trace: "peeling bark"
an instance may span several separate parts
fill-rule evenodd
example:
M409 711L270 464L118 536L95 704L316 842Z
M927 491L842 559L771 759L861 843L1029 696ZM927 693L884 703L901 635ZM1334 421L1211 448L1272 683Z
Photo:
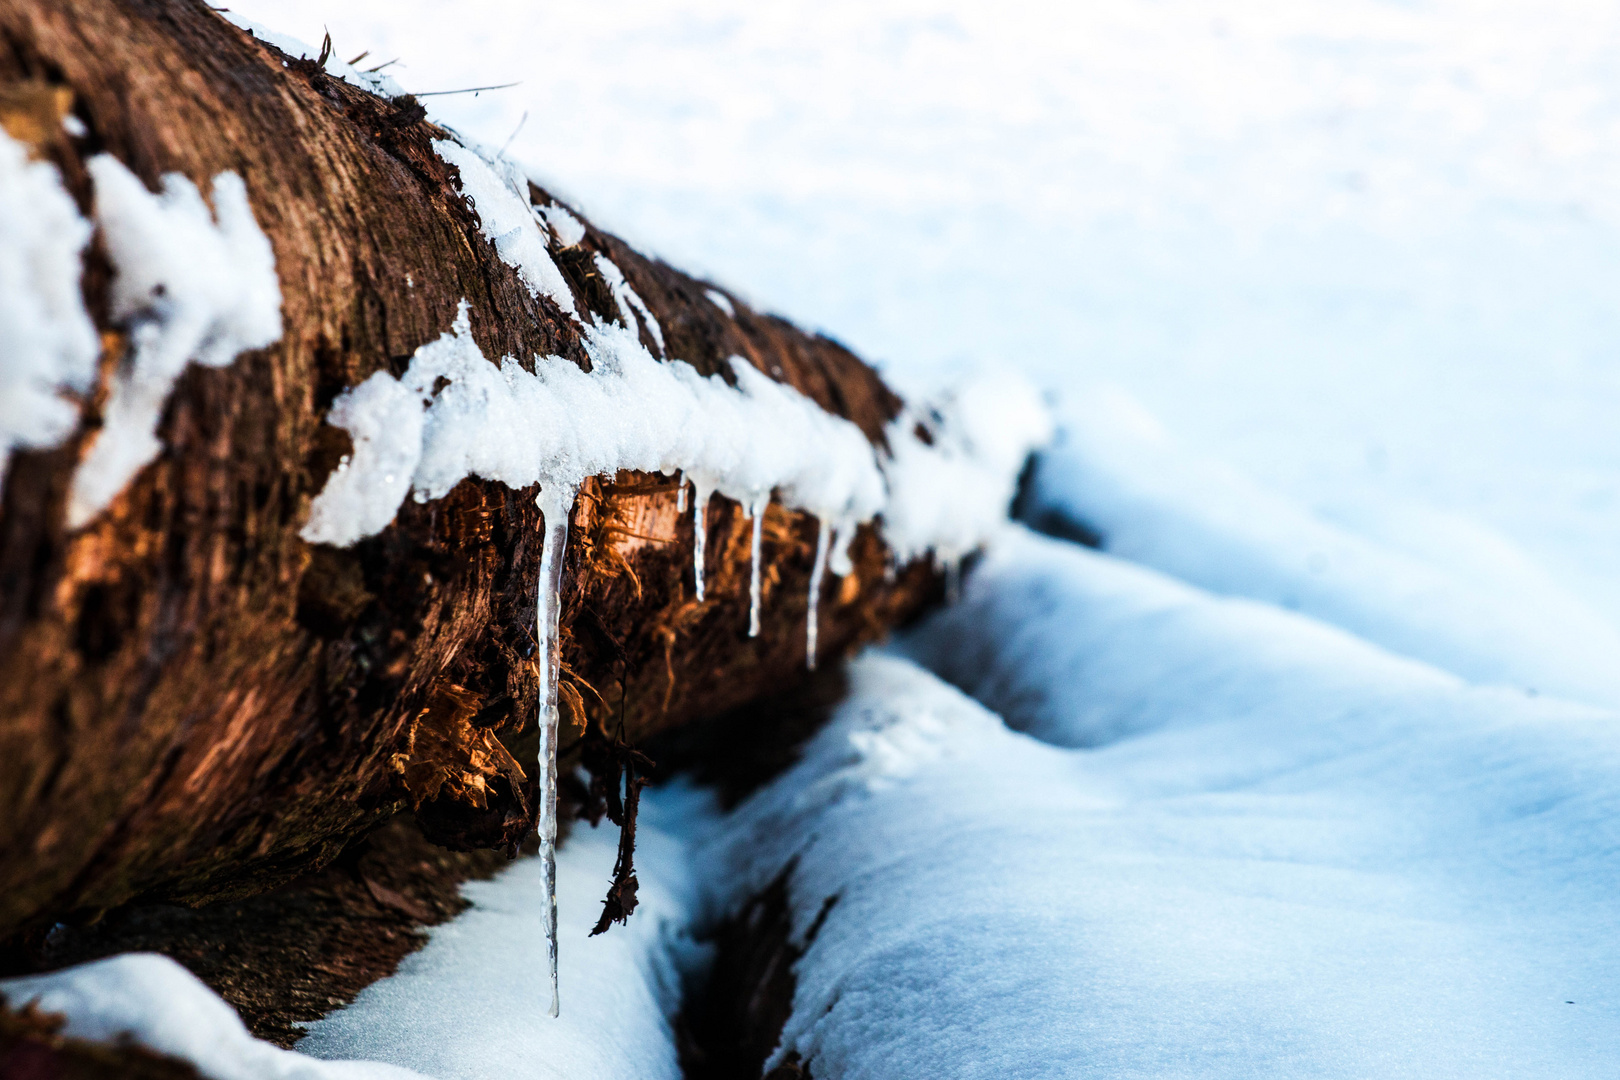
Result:
M307 545L297 533L349 437L323 420L335 395L379 370L401 375L414 350L446 330L466 297L476 341L487 357L555 355L588 367L575 322L527 290L491 248L430 140L444 136L412 98L381 100L259 42L193 0L3 0L0 4L0 124L58 170L86 215L93 197L84 161L111 152L149 185L176 171L202 186L223 169L243 176L254 215L273 245L283 298L283 340L220 368L190 367L174 386L158 431L165 450L85 529L65 528L68 484L94 433L127 341L107 315L111 268L97 241L86 254L83 296L103 339L100 388L84 401L81 429L58 449L13 454L0 503L0 938L64 919L84 920L136 898L193 904L263 892L334 858L347 842L406 805L440 844L509 848L532 825L537 677L533 632L541 532L534 492L469 478L435 503L407 502L390 528L346 550ZM710 509L707 600L693 599L691 514L678 514L673 481L625 473L586 484L572 514L562 607L564 753L575 757L588 724L634 743L800 680L816 521L773 504L765 516L764 633L748 639L749 526L741 508L718 497ZM593 255L611 257L662 324L668 353L713 374L735 353L878 439L899 402L874 372L841 346L736 303L734 318L706 298L703 284L588 226L585 240L558 260L581 311L618 315ZM917 610L940 589L932 568L916 564L886 583L880 538L864 528L851 549L856 573L828 586L821 603L822 655L842 654ZM87 134L70 137L60 120L70 112Z

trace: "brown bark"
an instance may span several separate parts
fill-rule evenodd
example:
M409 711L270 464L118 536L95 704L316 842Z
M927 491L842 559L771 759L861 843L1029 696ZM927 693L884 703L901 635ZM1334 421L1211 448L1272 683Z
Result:
M195 903L259 892L332 858L346 842L408 803L434 839L457 846L509 846L529 827L535 738L534 590L541 539L534 492L468 479L436 503L407 502L390 528L348 550L307 545L297 533L348 437L323 421L332 398L379 369L401 374L413 350L446 330L462 297L472 302L472 333L487 357L553 355L588 367L575 324L544 297L536 301L490 247L429 140L442 136L411 98L384 101L283 56L191 0L0 0L0 123L58 168L86 214L92 197L83 161L110 151L154 188L161 174L178 171L201 185L223 169L243 176L255 217L273 245L283 294L283 340L220 369L191 368L175 385L158 432L166 448L91 525L72 533L63 524L68 481L96 426L108 376L123 358L123 334L106 317L111 266L96 245L86 254L85 300L103 333L102 390L85 403L82 430L58 450L14 454L0 500L0 936L143 898ZM677 515L675 484L662 477L627 473L587 484L574 510L563 600L565 754L588 725L635 742L799 680L815 522L773 505L765 517L765 632L747 639L748 529L738 507L717 497L711 510L708 600L692 599L690 514ZM609 255L662 323L670 353L709 374L735 353L879 438L898 401L874 373L840 345L738 305L730 319L704 297L704 285L596 230L559 261L581 309L617 317L589 253ZM886 584L881 540L865 529L854 544L855 575L829 584L821 608L822 655L839 655L920 607L939 586L930 568L914 565ZM89 134L66 135L58 110L70 108Z

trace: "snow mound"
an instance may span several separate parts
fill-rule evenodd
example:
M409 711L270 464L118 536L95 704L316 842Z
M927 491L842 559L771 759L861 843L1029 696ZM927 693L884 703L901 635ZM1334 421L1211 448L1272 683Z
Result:
M391 1066L366 1062L324 1062L253 1039L233 1009L174 960L155 954L134 952L40 976L0 980L0 994L13 1009L36 1001L41 1010L66 1016L65 1035L114 1045L126 1037L153 1051L189 1061L209 1080L421 1080L419 1074Z
M1613 707L1620 706L1620 631L1557 583L1510 542L1480 526L1441 512L1387 502L1331 508L1332 516L1312 513L1264 489L1220 462L1202 459L1178 444L1123 391L1103 390L1076 397L1068 408L1060 441L1038 458L1023 513L1044 527L1095 532L1107 552L1160 570L1214 592L1257 599L1312 615L1399 653L1435 664L1472 682L1537 690Z
M806 893L886 887L910 892L912 875L939 874L938 896L908 934L926 925L941 943L911 978L944 980L974 961L1003 983L1037 971L1026 990L963 1007L1021 1014L1041 1045L1058 1052L1050 1029L1067 1026L1066 1059L1112 1076L1599 1076L1620 1049L1615 851L1620 847L1620 726L1614 713L1506 691L1480 689L1290 612L1208 593L1074 546L1010 531L971 577L962 603L924 626L904 647L1028 732L1063 747L1068 766L1013 738L971 752L972 774L937 775L859 813L888 835L889 861L850 855L839 868L805 855ZM1003 900L983 929L956 914L958 892L993 888ZM847 808L813 818L818 845L858 844ZM893 708L869 691L839 719L848 731ZM891 923L870 934L870 954L882 953ZM1044 1075L1036 1057L1002 1075ZM828 970L860 963L849 953L828 959ZM833 785L825 775L798 779L820 791ZM947 865L926 868L923 851Z
M997 546L971 580L963 604L927 626L912 647L1027 727L1084 749L1061 749L1007 729L994 714L901 659L871 656L853 665L851 696L793 769L712 829L700 855L718 908L734 908L785 868L801 957L793 1012L776 1054L798 1053L814 1074L845 1077L1278 1077L1599 1075L1620 1049L1614 856L1620 834L1620 735L1612 714L1468 686L1296 615L1208 594L1068 545L1027 537ZM1032 668L1014 690L1004 694L995 676ZM1091 649L1111 639L1119 644L1092 662ZM809 929L836 896L813 940Z
M548 980L545 936L536 896L541 891L539 859L521 860L495 880L464 885L472 909L431 930L428 946L405 959L397 973L366 988L354 1003L313 1024L295 1053L252 1038L232 1008L176 962L156 954L127 954L44 975L0 980L0 996L14 1009L36 1000L42 1010L67 1016L66 1035L112 1044L127 1036L149 1049L189 1061L210 1080L409 1080L510 1076L616 1080L680 1080L671 1025L687 975L702 965L708 953L688 936L698 897L688 852L665 824L671 818L696 828L712 815L706 796L671 791L643 804L637 847L640 904L633 920L607 935L588 937L618 847L614 830L577 827L560 856L563 907L561 965L568 1005L558 1021L540 1015Z

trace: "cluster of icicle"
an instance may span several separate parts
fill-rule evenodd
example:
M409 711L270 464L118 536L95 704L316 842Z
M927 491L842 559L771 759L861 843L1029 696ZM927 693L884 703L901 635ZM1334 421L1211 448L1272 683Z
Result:
M476 210L483 233L534 296L546 295L579 324L591 372L558 357L535 358L532 373L510 356L490 363L471 337L468 305L463 300L450 331L418 349L404 376L377 373L335 400L327 421L348 431L354 447L316 498L302 536L311 541L344 546L385 529L408 494L421 502L441 497L468 475L520 489L539 483L544 535L537 601L541 741L539 830L547 893L543 907L550 949L553 1017L558 1015L555 870L560 588L568 522L579 486L590 476L612 477L622 470L680 475L680 509L692 487L694 592L705 599L706 511L716 492L740 503L752 519L749 635L760 633L762 524L772 498L818 518L818 536L809 594L807 664L815 667L820 593L827 573L850 574L848 548L859 525L881 519L884 539L899 564L930 554L950 567L979 545L1004 517L1023 458L1050 430L1046 409L1028 385L1001 377L945 399L919 416L905 410L887 428L888 453L880 455L859 428L735 356L730 360L735 385L667 355L658 321L610 259L595 257L619 308L619 320L582 319L549 250L581 243L587 231L563 206L532 206L526 178L513 164L455 141L440 140L434 148L460 172L462 193ZM642 329L662 355L655 357L642 343ZM723 294L710 294L717 307L731 306Z

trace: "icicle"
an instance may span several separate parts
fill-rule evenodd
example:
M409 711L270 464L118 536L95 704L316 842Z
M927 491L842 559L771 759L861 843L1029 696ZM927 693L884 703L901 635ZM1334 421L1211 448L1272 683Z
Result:
M826 566L829 546L830 523L824 518L819 521L817 545L809 586L807 625L807 668L813 672L817 665L818 613L819 600Z
M563 557L576 487L547 481L536 501L542 515L543 543L537 591L537 652L541 668L540 706L539 711L540 747L538 758L540 799L538 830L545 883L543 916L547 939L552 995L549 1016L558 1017L560 1010L558 974L556 876L557 796L558 688L560 669L560 644L558 631Z
M678 496L677 513L684 513L687 505L687 482L684 471L677 471Z
M705 580L704 575L706 539L706 516L708 504L713 493L713 486L701 479L693 477L694 545L695 598L700 602L705 599Z
M954 606L960 598L961 580L961 561L959 557L951 556L943 559L944 564L946 593L946 604Z
M751 500L750 509L752 520L749 637L758 637L760 630L761 584L761 556L763 513L770 499L768 495Z
M828 560L828 568L835 576L846 577L853 573L854 569L849 553L850 548L858 527L856 521L845 519L834 530Z

